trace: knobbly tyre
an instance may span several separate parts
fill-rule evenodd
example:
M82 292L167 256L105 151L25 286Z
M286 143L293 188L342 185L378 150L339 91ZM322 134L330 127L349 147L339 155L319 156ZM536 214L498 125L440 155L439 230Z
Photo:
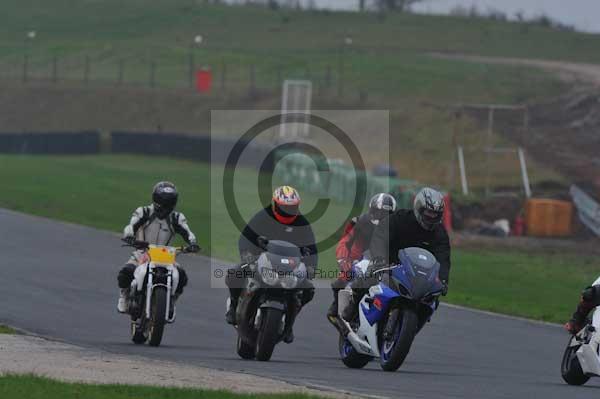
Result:
M358 312L354 312L355 317L349 322L339 317L343 331L339 338L339 352L342 361L348 368L362 368L374 358L379 357L381 368L386 371L395 371L401 366L409 352L414 338L418 332L431 317L439 305L439 297L444 289L438 275L440 266L433 254L421 248L407 248L399 251L399 264L385 267L372 271L374 277L378 278L378 284L371 286L368 293L364 295L358 304ZM341 291L341 295L352 295L348 288Z
M572 335L564 352L561 367L561 374L564 381L571 385L583 385L592 377L600 377L600 313L597 306L592 313L592 317L587 319L586 325L576 334ZM599 277L593 285L594 286L600 285L600 279Z
M237 345L237 352L240 357L246 359L256 359L260 361L266 361L270 360L276 344L282 341L284 329L288 320L288 310L293 302L300 303L301 291L300 287L307 277L307 268L303 261L303 250L288 242L275 240L268 241L264 239L261 245L264 251L261 255L242 266L242 271L247 277L236 311Z
M144 344L147 340L150 346L159 346L161 342L165 325L174 322L176 317L176 308L173 298L173 294L179 282L179 273L176 266L176 258L179 253L190 253L189 247L175 247L151 245L143 241L136 241L127 243L123 246L129 246L144 252L139 265L134 272L134 278L131 284L128 311L131 317L131 329L132 341L137 344Z

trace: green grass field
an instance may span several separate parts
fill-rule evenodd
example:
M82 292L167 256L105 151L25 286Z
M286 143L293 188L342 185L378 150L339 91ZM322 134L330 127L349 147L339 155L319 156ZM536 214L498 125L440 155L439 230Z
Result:
M280 73L291 78L309 77L319 84L325 84L327 68L331 68L331 91L337 92L336 79L342 73L347 97L357 98L359 89L367 91L370 97L392 99L413 98L459 99L463 101L518 101L533 97L541 98L560 89L546 75L527 68L481 65L465 62L432 59L425 54L432 51L464 52L478 54L592 60L600 59L594 50L600 41L597 36L557 31L541 27L463 18L391 14L382 20L372 13L275 11L260 7L211 5L189 0L136 0L124 2L119 0L82 1L78 0L56 0L51 3L41 0L9 0L3 3L4 22L0 28L0 63L4 64L3 73L20 77L24 54L29 55L29 71L33 76L48 77L52 74L54 56L58 57L59 79L83 79L85 56L90 58L90 78L114 82L118 79L118 61L124 61L124 81L148 84L151 62L156 64L155 76L158 86L188 86L189 54L194 53L196 66L210 66L216 73L216 84L220 86L222 64L227 64L226 82L230 90L246 89L249 83L250 66L254 64L257 87L280 88ZM192 44L198 34L205 39L200 46ZM36 31L35 39L26 38L29 31ZM352 45L343 44L348 37L352 38Z
M453 121L449 112L428 106L423 103L524 103L548 98L567 90L566 85L549 73L531 68L481 64L432 58L427 53L435 51L517 57L534 57L595 62L600 61L595 49L600 43L600 36L555 30L540 26L476 19L391 13L382 18L373 13L327 12L285 10L273 11L262 7L212 5L190 0L58 0L50 2L41 0L8 0L3 3L4 24L0 24L0 76L20 85L25 54L28 58L28 74L35 78L52 77L56 56L59 85L68 85L83 78L86 56L90 60L89 77L99 85L115 85L119 77L118 63L123 62L123 79L125 83L148 85L151 63L155 64L155 79L157 88L189 87L190 53L195 57L195 66L211 66L215 76L213 93L204 97L204 103L195 106L198 111L227 107L231 101L238 108L278 108L282 78L309 78L315 85L314 108L327 109L377 108L390 110L390 159L402 176L458 190L457 172L452 182L449 175L456 143L469 147L480 144L483 136L481 128L471 120L459 124L457 140L453 141ZM491 162L494 184L520 188L518 164L515 156L498 155ZM467 149L466 160L470 187L476 190L484 185L486 178L481 168L475 167L483 162L482 152ZM550 168L528 159L532 183L546 180L561 181L561 176ZM261 94L258 99L247 99L251 66L254 66L255 83ZM202 35L204 40L200 46L192 45L195 35ZM202 133L208 130L208 122L195 128ZM137 113L134 103L122 112ZM494 136L499 146L508 144L502 138ZM37 32L34 40L27 37L29 31ZM343 82L343 95L338 92L338 82ZM352 45L344 44L347 37L352 37ZM368 96L359 102L361 91Z
M137 206L148 203L151 187L159 179L173 179L182 194L179 209L187 215L192 227L198 235L201 246L208 248L208 253L224 259L235 260L238 232L229 220L223 206L210 206L211 202L218 203L221 172L215 167L212 173L207 165L164 158L149 158L130 156L49 157L45 156L11 156L1 155L0 160L0 178L4 183L0 198L0 207L119 232L128 221L131 211ZM454 249L450 293L446 300L453 303L509 314L555 322L560 322L569 317L581 290L598 276L600 268L592 256L560 254L530 254L516 251L468 250ZM236 198L247 198L239 202L242 214L247 217L260 207L255 191L256 172L247 170L240 171L236 185ZM342 222L349 207L342 204L333 204L324 219L318 222L315 228L318 239L328 234L332 226ZM333 253L330 248L321 255L321 269L336 270ZM305 204L309 209L315 198L304 194ZM120 244L115 238L115 246Z
M15 330L9 327L4 325L0 325L0 334L15 334L16 332Z
M115 385L99 385L75 383L66 383L40 377L22 375L6 375L0 377L0 392L3 399L78 399L82 398L89 399L135 399L139 398L152 399L257 399L261 398L270 399L316 399L319 397L300 394L237 394L225 391L216 391L196 389L164 388L141 386Z

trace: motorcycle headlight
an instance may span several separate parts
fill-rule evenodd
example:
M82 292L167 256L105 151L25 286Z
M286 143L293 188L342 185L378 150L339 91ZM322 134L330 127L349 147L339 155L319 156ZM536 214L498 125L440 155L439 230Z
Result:
M296 283L307 278L308 277L307 273L308 275L307 269L304 263L300 263L296 269L295 269L293 274L296 278L297 282Z
M287 289L292 289L296 287L298 283L299 279L295 276L290 274L286 274L280 281L282 288Z
M266 284L271 286L275 285L279 283L279 277L277 272L273 269L271 264L266 254L263 253L258 260L258 272L261 277L261 280Z

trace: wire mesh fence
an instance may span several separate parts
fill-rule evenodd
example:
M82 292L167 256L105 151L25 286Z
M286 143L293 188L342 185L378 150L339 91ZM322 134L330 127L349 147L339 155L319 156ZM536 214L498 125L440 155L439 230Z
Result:
M225 93L230 92L246 92L252 96L263 90L281 91L282 82L286 79L307 79L313 82L316 95L328 94L339 97L352 96L364 101L368 98L365 90L359 89L349 76L345 80L343 65L321 64L316 66L295 64L287 65L274 62L241 63L224 58L204 62L192 53L178 60L173 58L128 56L119 57L96 54L73 55L39 54L31 52L23 55L3 58L0 62L0 79L26 85L40 83L60 85L134 86L153 88L199 89L199 75L201 71L208 72L210 82L208 91Z

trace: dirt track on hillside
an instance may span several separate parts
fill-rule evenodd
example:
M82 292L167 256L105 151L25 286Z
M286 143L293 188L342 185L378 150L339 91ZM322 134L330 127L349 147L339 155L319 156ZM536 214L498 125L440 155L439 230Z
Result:
M438 53L431 53L431 56L437 58L469 61L479 63L484 63L504 65L523 66L539 68L555 73L562 80L569 83L573 83L590 88L590 84L594 86L600 87L600 65L595 64L579 63L564 61L520 58L511 58L469 55Z
M533 104L527 104L529 112L529 127L527 131L522 130L522 116L514 113L510 115L497 110L495 118L497 130L513 142L523 147L538 161L568 177L569 181L583 186L594 196L600 196L600 134L600 65L535 59L521 59L453 54L431 53L433 57L485 63L534 67L556 74L562 81L570 85L571 89L557 97ZM486 124L488 116L486 110L469 111L469 115L480 121L482 126Z

